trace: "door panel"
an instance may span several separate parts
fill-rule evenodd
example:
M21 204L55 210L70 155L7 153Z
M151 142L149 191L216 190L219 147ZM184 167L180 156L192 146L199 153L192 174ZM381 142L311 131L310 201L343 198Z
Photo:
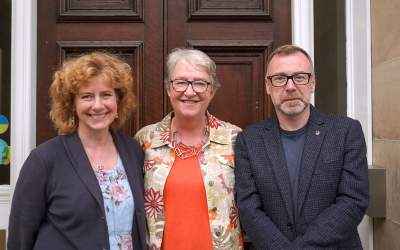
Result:
M52 123L48 115L50 110L49 87L52 81L52 75L66 57L98 49L105 49L112 50L118 53L130 64L134 71L135 86L134 90L137 97L138 109L121 131L133 137L142 126L160 121L165 113L163 80L164 76L164 36L163 17L164 9L162 0L147 0L145 8L142 0L103 1L48 0L38 1L38 75L37 98L37 141L38 145L56 136Z
M242 128L243 128L260 121L270 115L270 102L267 98L264 81L265 72L265 68L267 57L271 51L272 40L249 41L237 40L196 40L198 41L188 40L189 46L201 50L208 54L215 62L217 66L217 73L221 86L217 91L209 107L209 111L221 120L228 121Z
M267 59L274 47L291 43L290 6L290 1L286 0L282 1L263 0L255 1L243 1L190 0L186 1L165 1L167 12L166 30L167 34L167 53L177 47L190 47L202 50L210 56L217 64L217 75L221 84L209 107L209 111L219 119L230 122L243 128L267 118L272 115L274 111L272 103L266 93L264 81L266 72L265 68ZM172 111L172 105L166 101L167 111Z
M272 1L270 0L247 1L233 0L228 1L212 0L188 0L189 8L189 20L205 19L212 20L210 19L219 20L231 20L235 21L240 20L266 20L271 19L270 15L272 6Z
M103 22L106 21L110 22L117 21L143 21L143 0L108 0L104 1L80 0L60 0L62 1L57 1L59 5L59 11L57 21L60 22L84 22L99 21Z

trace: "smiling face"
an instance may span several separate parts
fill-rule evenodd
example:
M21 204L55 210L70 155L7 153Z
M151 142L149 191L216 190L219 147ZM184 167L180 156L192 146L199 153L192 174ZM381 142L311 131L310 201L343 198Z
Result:
M313 75L307 85L295 85L292 80L288 80L287 86L279 87L274 87L268 78L266 78L266 84L267 92L271 97L276 109L276 112L281 115L294 116L302 114L304 110L308 110L309 108L311 93L314 93L315 87L315 76ZM288 55L278 54L273 57L268 66L268 76L281 75L291 76L298 73L312 73L312 68L310 62L304 54L300 52Z
M176 92L171 86L167 91L170 97L173 108L176 116L181 116L187 119L189 118L193 118L206 115L204 114L213 96L211 84L208 88L206 92L202 93L198 93L194 92L192 87L189 83L189 85L185 92ZM202 71L195 67L182 61L181 61L176 64L171 79L181 79L189 81L200 80L211 82L210 76L206 71Z
M79 119L79 123L78 132L88 134L96 133L109 130L109 126L115 119L117 111L117 100L115 91L113 88L109 87L103 76L99 75L89 79L86 84L80 87L77 92L75 98L75 111Z

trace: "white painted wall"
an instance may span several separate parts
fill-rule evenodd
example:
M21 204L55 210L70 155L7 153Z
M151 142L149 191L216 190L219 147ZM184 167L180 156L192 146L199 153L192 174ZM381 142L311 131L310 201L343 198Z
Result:
M8 219L10 211L10 201L9 197L10 193L10 186L6 186L4 185L0 186L0 229L7 229L8 227Z
M11 113L12 121L10 122L11 136L11 186L4 185L0 186L0 229L7 229L10 209L10 202L19 173L24 161L36 144L36 64L37 58L36 53L37 45L37 0L32 0L28 1L22 0L12 0L12 26L11 71Z
M8 229L8 221L9 217L10 209L9 199L8 198L6 203L1 203L1 200L0 203L0 230L7 229ZM9 196L9 192L8 190L8 194Z

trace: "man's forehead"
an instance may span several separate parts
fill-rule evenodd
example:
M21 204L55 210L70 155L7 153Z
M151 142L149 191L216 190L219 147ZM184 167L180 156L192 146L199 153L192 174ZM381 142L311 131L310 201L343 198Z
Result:
M299 52L293 52L295 53L287 54L278 54L273 57L270 62L270 64L275 62L284 61L292 61L301 62L305 63L310 64L310 63L307 57L303 53Z
M311 73L312 67L310 62L306 56L303 53L299 52L294 52L296 53L288 54L279 54L274 56L271 60L268 67L269 74L273 73L274 74L284 72L288 70L295 73Z

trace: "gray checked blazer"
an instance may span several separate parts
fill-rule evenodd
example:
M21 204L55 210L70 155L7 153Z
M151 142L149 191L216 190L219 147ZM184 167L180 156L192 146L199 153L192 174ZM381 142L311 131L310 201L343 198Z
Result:
M321 113L311 106L308 129L302 155L299 177L299 185L297 197L298 209L293 211L292 192L290 187L289 176L280 135L278 119L276 115L249 127L238 134L235 150L235 168L237 197L238 208L242 226L252 241L251 249L362 249L361 243L357 230L357 226L361 221L369 204L369 190L365 140L360 123L350 118L346 117Z

